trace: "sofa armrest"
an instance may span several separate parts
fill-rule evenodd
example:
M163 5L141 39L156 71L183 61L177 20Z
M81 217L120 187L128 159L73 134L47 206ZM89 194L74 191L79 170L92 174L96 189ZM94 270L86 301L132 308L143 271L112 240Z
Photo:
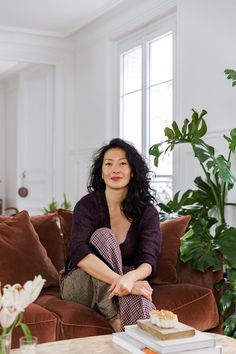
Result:
M216 299L217 303L222 295L223 295L223 289L219 291L218 292L215 288L215 283L223 279L223 270L213 272L211 268L205 271L204 272L193 269L192 266L191 261L184 263L179 259L178 258L177 267L177 282L180 283L188 283L193 284L212 289L214 295Z

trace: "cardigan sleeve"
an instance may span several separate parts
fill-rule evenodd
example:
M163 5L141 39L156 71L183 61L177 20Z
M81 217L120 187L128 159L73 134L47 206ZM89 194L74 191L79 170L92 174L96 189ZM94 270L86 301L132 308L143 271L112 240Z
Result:
M154 206L150 204L145 210L143 215L140 221L137 252L134 261L134 267L136 268L143 263L149 263L152 267L152 271L151 275L154 275L156 273L158 256L160 252L161 244L162 240L162 236L160 228L159 214L157 210Z
M80 200L76 205L73 212L73 217L71 237L70 248L70 257L73 267L76 267L79 261L83 259L86 256L92 252L89 246L89 240L91 236L95 229L95 225L94 227L96 216L96 209L90 195L87 195Z

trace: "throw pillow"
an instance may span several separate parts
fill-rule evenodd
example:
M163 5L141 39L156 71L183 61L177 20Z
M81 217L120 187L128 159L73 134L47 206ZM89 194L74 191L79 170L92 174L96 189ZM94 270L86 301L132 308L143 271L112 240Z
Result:
M30 220L33 225L35 230L39 236L39 240L46 250L48 256L51 260L56 269L59 271L64 267L64 246L63 235L60 229L60 225L58 216L56 212L53 212L42 215L30 216Z
M40 242L37 234L33 226L30 221L30 218L27 211L23 211L15 216L5 217L3 221L0 224L0 257L1 261L0 274L0 279L2 286L6 284L13 284L18 283L22 284L28 280L33 280L34 276L39 274L46 280L45 287L53 285L58 285L58 272L48 257L45 249Z
M157 271L155 276L150 280L152 284L169 283L177 283L177 273L176 269L179 251L180 245L180 239L186 229L191 218L188 214L187 216L182 216L175 219L170 220L160 223L161 230L162 234L162 242L161 251L158 259L157 266Z

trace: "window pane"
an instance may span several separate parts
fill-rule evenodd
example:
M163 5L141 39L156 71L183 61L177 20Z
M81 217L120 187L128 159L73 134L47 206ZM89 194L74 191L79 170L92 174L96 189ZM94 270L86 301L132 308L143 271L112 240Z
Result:
M141 47L138 47L128 53L123 55L123 59L124 81L124 90L123 94L135 91L141 89L141 77L142 73L141 66Z
M137 149L141 152L142 143L141 136L142 123L141 106L141 91L124 96L123 115L123 138L133 143Z
M171 198L172 200L172 177L164 177L166 178L157 177L156 179L152 180L151 186L156 192L156 199L159 204L161 202L166 204Z
M172 82L168 82L159 85L153 86L150 90L150 146L160 142L166 139L164 135L164 129L172 124L172 118L173 114L172 109ZM164 155L164 159L160 158L160 163L156 172L160 175L165 175L172 174L172 153ZM153 159L150 160L153 162Z
M154 41L150 43L150 83L151 85L167 81L172 79L172 70L173 72L172 65L172 36L171 34Z

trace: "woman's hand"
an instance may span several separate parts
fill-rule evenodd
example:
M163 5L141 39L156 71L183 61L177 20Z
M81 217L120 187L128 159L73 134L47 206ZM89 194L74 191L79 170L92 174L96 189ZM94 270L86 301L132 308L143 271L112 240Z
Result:
M131 294L136 295L140 295L151 301L152 301L152 294L153 290L148 282L149 281L144 280L140 280L135 282L133 287L131 291Z
M112 283L110 288L109 290L110 294L109 295L109 299L110 299L114 296L124 296L130 294L134 285L136 280L133 272L131 271L121 276Z

